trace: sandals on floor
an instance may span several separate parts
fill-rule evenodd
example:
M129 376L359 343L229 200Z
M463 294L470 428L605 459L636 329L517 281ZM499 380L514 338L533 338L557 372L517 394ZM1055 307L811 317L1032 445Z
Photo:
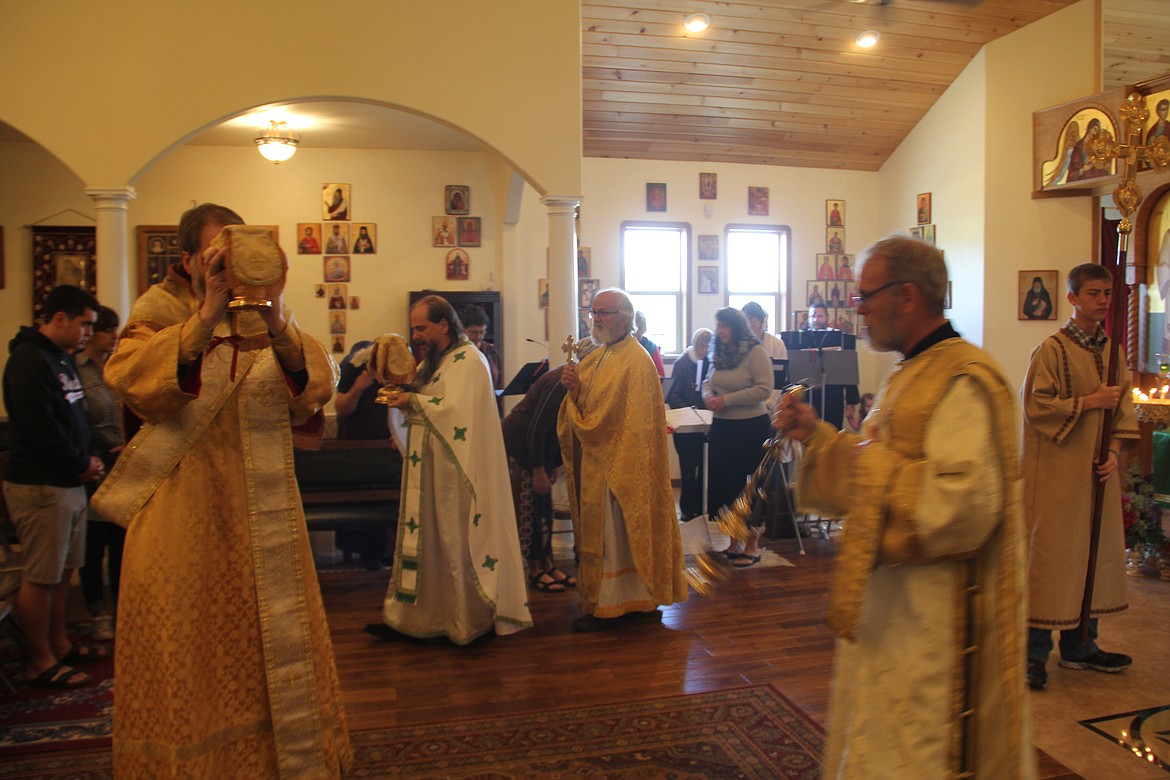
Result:
M530 578L530 583L537 591L548 593L563 593L566 589L565 584L554 577L549 570L538 574Z
M576 578L554 567L544 572L558 583L566 588L575 588L578 583Z
M758 563L761 559L761 555L756 555L738 554L736 558L732 560L732 564L737 568L746 568Z
M113 652L108 646L85 643L74 643L66 654L61 660L63 663L73 665L102 661L113 657Z
M42 688L64 690L78 688L89 684L94 681L91 676L72 667L62 661L58 662L30 680L31 685Z

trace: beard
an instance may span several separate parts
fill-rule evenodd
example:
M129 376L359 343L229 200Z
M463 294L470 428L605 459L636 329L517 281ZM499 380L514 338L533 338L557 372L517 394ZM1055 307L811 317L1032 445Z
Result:
M415 355L421 356L416 382L421 385L430 380L438 368L442 352L439 344L435 341L413 340L412 345Z
M630 332L628 324L624 329L620 328L609 328L595 321L590 332L590 337L594 344L600 346L611 344L619 340Z

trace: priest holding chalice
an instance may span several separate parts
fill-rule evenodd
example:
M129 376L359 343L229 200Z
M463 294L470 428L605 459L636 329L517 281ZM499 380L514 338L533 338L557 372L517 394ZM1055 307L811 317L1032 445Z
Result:
M293 425L321 423L320 408L330 399L338 374L325 347L299 328L283 297L287 260L268 229L246 226L236 212L216 204L203 204L185 212L178 227L182 261L135 303L117 350L107 363L105 377L136 419L120 461L92 502L101 513L127 528L118 612L117 699L113 738L113 766L118 777L272 777L290 774L337 778L349 771L352 756L332 650L292 465Z

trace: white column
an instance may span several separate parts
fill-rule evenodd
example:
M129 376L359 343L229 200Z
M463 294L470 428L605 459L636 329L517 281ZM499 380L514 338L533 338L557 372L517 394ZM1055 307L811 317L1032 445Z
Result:
M115 310L123 322L127 320L132 300L130 276L136 275L136 259L130 247L127 208L127 203L137 195L133 187L115 188L86 188L85 193L94 200L96 213L97 298L102 304Z
M560 348L569 334L576 338L578 332L577 247L575 224L575 210L581 201L581 196L559 196L549 195L542 198L542 203L546 206L549 220L548 270L549 288L549 341L550 365L556 366L565 362L565 355Z

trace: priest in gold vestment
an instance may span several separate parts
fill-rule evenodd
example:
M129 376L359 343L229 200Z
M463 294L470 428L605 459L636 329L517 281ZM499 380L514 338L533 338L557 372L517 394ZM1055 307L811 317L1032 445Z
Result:
M904 355L885 380L860 435L842 432L817 418L811 406L785 395L773 425L807 447L797 483L799 508L827 516L845 516L844 533L831 579L829 622L837 636L823 777L902 780L971 777L998 780L1035 777L1022 666L1024 647L1024 584L1014 395L988 354L961 339L942 314L947 272L939 251L906 237L891 237L868 248L856 298L872 348Z
M622 290L599 291L592 303L594 349L578 364L565 365L561 380L568 391L559 413L558 428L578 555L580 607L584 615L573 622L574 631L590 631L611 628L630 620L659 617L656 607L687 600L681 540L670 479L665 411L659 375L649 355L630 334L634 316L633 304Z
M232 210L206 203L185 213L179 229L183 263L136 301L117 352L109 359L104 376L143 423L93 501L101 513L127 527L118 616L113 755L118 778L322 778L342 776L353 761L329 635L293 471L291 426L310 418L331 396L337 372L325 348L299 329L282 300L283 279L266 291L275 304L267 312L226 313L231 292L223 269L229 250L207 248L223 226L243 223Z

